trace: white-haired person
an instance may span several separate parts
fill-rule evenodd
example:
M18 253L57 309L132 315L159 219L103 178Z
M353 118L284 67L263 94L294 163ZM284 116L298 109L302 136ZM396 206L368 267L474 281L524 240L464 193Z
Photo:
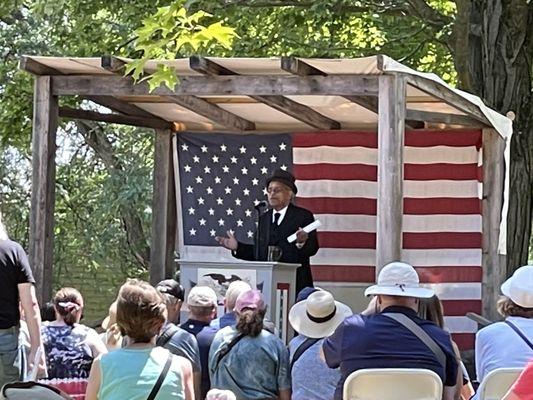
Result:
M230 283L226 292L224 299L224 307L225 313L221 317L215 318L212 322L211 320L210 326L218 330L228 326L234 325L236 322L236 314L234 310L235 305L237 297L243 292L248 291L252 289L250 285L246 282L241 280L237 280Z
M54 321L42 326L41 330L46 357L48 378L88 378L93 361L98 356L107 352L106 347L95 330L80 323L84 305L83 298L79 291L73 288L66 287L61 289L54 295L53 302L56 317Z
M478 331L476 335L475 352L477 381L481 382L493 369L508 367L525 367L528 361L533 358L533 265L527 265L517 269L512 276L501 285L502 295L498 301L497 306L498 311L506 320L492 324Z
M103 355L95 360L91 370L86 393L86 400L131 400L162 399L195 400L191 362L183 357L174 355L164 348L155 346L157 336L167 318L167 312L164 300L158 291L148 283L140 280L129 280L120 288L117 300L117 324L125 340L125 346Z
M336 369L330 369L321 356L321 348L325 338L331 335L342 321L347 317L352 315L351 309L346 305L335 300L331 293L323 290L317 290L309 295L306 299L295 304L289 312L289 321L293 329L300 334L293 338L289 344L292 387L292 400L320 400L333 398L336 386L341 377L340 371Z
M238 400L263 400L270 399L289 400L291 395L291 388L288 351L279 338L263 328L263 320L267 309L260 291L251 290L241 294L236 301L235 310L237 314L237 324L233 326L228 326L217 332L212 344L209 355L209 370L212 387L232 391Z
M377 308L371 315L356 314L346 319L340 324L332 335L324 340L323 349L326 362L330 368L340 368L342 376L337 385L334 400L341 400L345 380L354 371L371 368L419 368L433 370L443 382L443 400L455 400L458 395L456 388L458 365L449 334L431 321L421 318L417 315L419 299L433 297L434 291L420 286L417 272L411 265L401 262L392 262L383 267L379 273L377 284L366 288L365 296L376 296L373 302Z

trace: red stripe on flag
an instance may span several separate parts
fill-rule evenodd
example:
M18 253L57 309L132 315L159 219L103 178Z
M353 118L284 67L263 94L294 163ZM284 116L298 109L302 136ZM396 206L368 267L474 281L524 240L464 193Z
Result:
M479 232L433 232L415 233L407 232L403 234L403 249L470 249L481 248L482 238L482 234Z
M352 282L371 283L375 282L375 270L374 266L345 265L312 265L313 278L318 281L335 282ZM444 266L440 267L415 267L419 275L421 283L449 283L472 282L480 282L481 278L481 267L477 266L465 266L457 267Z
M444 283L467 282L480 282L482 278L482 270L481 266L446 266L444 267L415 267L422 283Z
M481 214L481 201L477 198L406 198L404 201L404 214L417 215L426 215L447 214L458 215ZM376 215L377 209L377 204L376 199L368 198L344 198L322 197L297 197L297 204L302 207L309 209L315 214L340 214L363 215Z
M375 282L375 268L372 266L360 266L356 265L348 266L316 265L312 265L311 268L314 281L339 282L352 282L371 283Z
M377 166L364 164L338 164L319 163L315 164L294 164L293 169L293 174L300 180L336 180L340 181L345 180L377 181ZM434 164L405 164L404 169L405 180L479 180L480 168L477 164L457 164L438 163Z
M478 180L480 167L476 163L468 164L433 163L435 164L404 164L404 180L410 180Z
M442 300L443 310L444 315L449 316L465 316L467 312L481 313L482 304L481 300L473 300Z
M344 198L322 197L305 198L297 197L297 204L302 207L309 209L315 214L341 214L364 215L376 215L377 204L376 199L360 198Z
M461 147L472 146L476 146L477 149L481 148L482 142L482 130L450 130L442 131L424 130L418 131L407 131L405 137L405 146L422 147L445 146Z
M321 248L347 248L370 249L376 249L376 234L367 232L338 232L318 231L318 238Z
M301 132L293 134L293 147L306 147L325 146L346 147L359 146L371 148L377 148L377 132L329 131L322 131L320 132ZM482 144L482 134L480 130L448 130L444 131L436 130L426 130L418 131L406 131L405 138L405 146L422 147L445 146L458 147L475 146L479 149Z
M372 148L377 148L377 132L350 132L328 131L320 131L322 132L302 133L294 133L292 143L293 147L312 147L321 146L344 147L349 147L358 146Z
M475 338L475 334L473 333L452 333L452 340L456 343L460 350L470 350L474 349Z
M377 165L355 164L336 164L318 163L316 164L293 164L293 170L294 176L299 180L316 180L320 179L335 180L354 180L377 181Z
M404 214L419 215L450 214L462 215L471 214L481 214L481 201L477 198L425 198L421 199L417 198L404 198Z

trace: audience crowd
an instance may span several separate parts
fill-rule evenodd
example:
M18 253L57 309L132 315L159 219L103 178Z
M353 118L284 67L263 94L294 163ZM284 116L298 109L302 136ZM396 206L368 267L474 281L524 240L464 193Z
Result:
M225 294L223 313L217 319L217 295L210 287L193 286L186 299L182 286L173 279L164 280L154 287L143 281L132 278L123 284L103 323L101 334L81 323L84 305L82 295L74 288L61 288L40 316L34 288L34 280L22 247L7 238L0 220L0 267L2 293L0 297L0 385L25 378L24 372L31 370L49 378L87 378L86 400L221 399L342 400L345 380L355 371L372 368L407 368L432 370L443 384L442 400L455 400L477 398L457 346L445 328L443 305L431 288L420 286L417 272L411 265L401 262L392 262L381 269L376 283L365 290L370 305L362 312L354 314L348 306L334 299L331 293L318 288L305 288L298 295L297 301L288 314L289 323L297 334L286 347L265 317L267 308L261 292L242 281L231 282ZM522 368L523 372L503 399L510 400L533 400L533 266L523 266L501 285L502 295L496 307L505 320L493 323L478 331L475 343L475 365L477 382L481 382L491 371L506 367ZM187 309L187 319L181 322L182 307ZM26 351L21 352L19 343L25 343Z

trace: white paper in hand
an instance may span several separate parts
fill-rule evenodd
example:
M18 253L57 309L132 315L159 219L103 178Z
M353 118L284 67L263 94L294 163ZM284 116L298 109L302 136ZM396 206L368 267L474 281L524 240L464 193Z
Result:
M307 233L309 233L315 230L322 225L321 224L321 223L318 219L303 228L303 232L304 231ZM289 243L293 243L297 238L296 233L294 233L287 238L287 240Z

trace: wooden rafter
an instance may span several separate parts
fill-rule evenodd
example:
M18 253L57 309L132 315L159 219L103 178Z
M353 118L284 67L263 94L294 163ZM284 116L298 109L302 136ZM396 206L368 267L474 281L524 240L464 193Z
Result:
M35 75L62 75L61 72L51 67L44 65L40 63L34 59L28 56L23 56L20 60L19 65L19 69L29 72Z
M66 107L61 107L59 110L59 117L66 118L86 120L121 124L135 126L140 126L158 129L171 129L173 125L171 122L157 119L135 116L128 116L114 113L106 114L88 110L74 109Z
M321 114L309 107L283 96L277 95L272 95L260 96L252 95L250 97L259 102L265 104L306 124L315 128L320 129L333 130L342 128L340 123ZM224 76L237 75L236 73L209 59L196 56L190 57L190 68L205 75L216 76Z
M255 130L255 124L251 121L247 120L224 109L215 104L210 103L205 100L193 95L171 96L164 96L165 99L206 118L225 127L230 129L246 131L247 130ZM115 57L108 56L104 56L101 60L102 67L114 73L119 73L124 69L125 62Z

